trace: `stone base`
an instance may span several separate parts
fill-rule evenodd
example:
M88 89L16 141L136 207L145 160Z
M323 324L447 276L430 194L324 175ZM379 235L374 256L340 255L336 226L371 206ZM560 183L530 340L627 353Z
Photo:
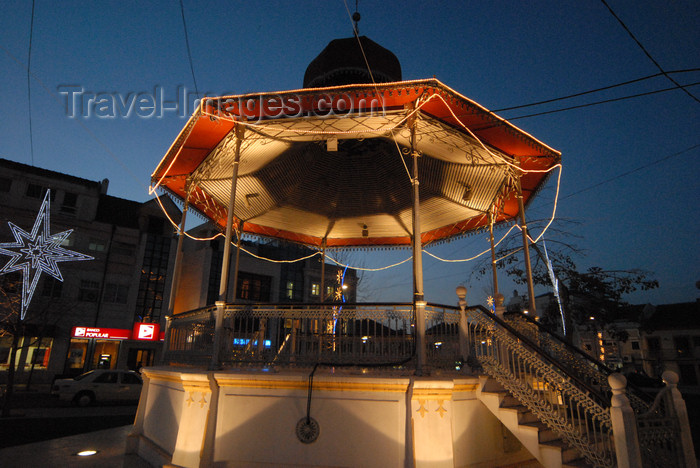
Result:
M128 450L153 464L187 467L223 467L260 466L293 467L305 466L402 467L408 466L425 467L502 466L530 459L531 455L521 447L505 442L504 427L476 397L479 378L390 376L384 377L378 374L342 373L319 369L314 376L309 408L309 370L275 372L251 371L209 372L191 369L165 368L144 368L144 384L133 432L128 441Z

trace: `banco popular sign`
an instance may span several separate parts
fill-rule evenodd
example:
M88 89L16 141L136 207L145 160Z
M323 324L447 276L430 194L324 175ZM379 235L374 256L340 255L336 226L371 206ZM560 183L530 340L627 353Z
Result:
M135 323L133 330L125 329L106 328L94 327L85 327L77 326L72 328L71 338L90 338L113 339L127 340L131 339L145 341L157 341L163 338L160 333L160 329L159 324L145 323Z

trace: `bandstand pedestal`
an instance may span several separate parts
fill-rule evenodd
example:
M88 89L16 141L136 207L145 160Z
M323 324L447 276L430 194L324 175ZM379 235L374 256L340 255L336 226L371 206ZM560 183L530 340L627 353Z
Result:
M128 452L137 454L153 465L186 467L293 466L402 467L502 466L533 458L520 446L514 450L512 444L504 443L504 427L476 397L479 381L477 376L449 376L417 377L385 371L367 372L319 368L314 375L309 407L309 369L274 371L257 370L209 372L188 368L162 367L144 369L144 386L133 431L128 440ZM308 416L315 424L305 425L309 408Z

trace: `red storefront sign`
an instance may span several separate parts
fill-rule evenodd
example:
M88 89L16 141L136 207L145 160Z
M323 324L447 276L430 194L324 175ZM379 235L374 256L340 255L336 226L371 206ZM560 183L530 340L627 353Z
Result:
M96 327L85 327L77 326L72 328L71 338L96 338L103 339L126 340L153 341L164 340L164 333L161 333L159 324L155 323L135 323L133 330L125 329L106 328Z
M132 339L137 340L154 341L158 341L160 337L160 331L159 324L155 323L135 323L133 328Z
M131 330L125 329L104 328L92 327L79 327L73 327L71 335L74 338L92 338L115 339L131 339Z

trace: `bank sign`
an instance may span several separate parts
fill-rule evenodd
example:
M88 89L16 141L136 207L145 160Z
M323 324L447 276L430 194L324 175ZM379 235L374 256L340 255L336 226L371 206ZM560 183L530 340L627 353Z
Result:
M160 333L159 324L153 323L135 323L132 334L132 339L136 340L157 341L159 338Z
M73 327L71 336L75 338L93 338L116 339L131 339L131 331L129 330L109 328L87 327L81 327Z
M149 323L135 323L133 330L125 329L106 328L96 327L80 327L82 326L72 327L71 338L91 338L104 339L127 340L154 341L162 340L164 338L160 332L159 324Z

